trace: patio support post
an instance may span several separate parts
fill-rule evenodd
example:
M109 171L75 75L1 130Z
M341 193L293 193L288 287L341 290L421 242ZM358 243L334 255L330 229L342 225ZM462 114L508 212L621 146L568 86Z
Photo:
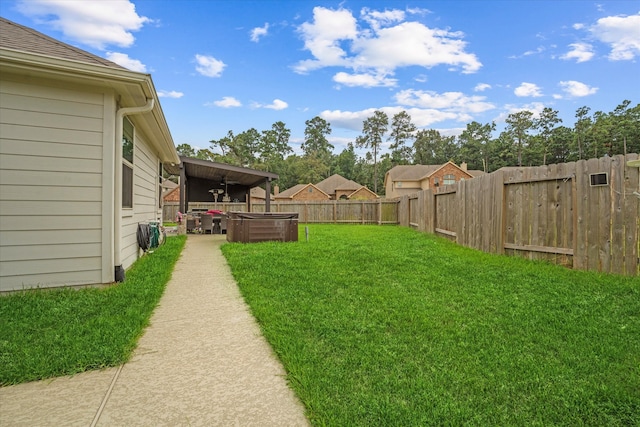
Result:
M182 214L186 214L187 210L186 209L186 171L184 162L181 162L180 167L180 177L179 181L180 189L180 200L179 209Z
M266 178L265 189L265 212L270 212L270 206L271 186L271 180L269 177L267 180Z

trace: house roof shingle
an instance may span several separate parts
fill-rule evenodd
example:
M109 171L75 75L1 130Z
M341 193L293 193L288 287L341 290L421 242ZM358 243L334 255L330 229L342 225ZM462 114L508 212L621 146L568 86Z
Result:
M123 70L127 69L113 62L90 53L52 38L32 29L0 17L0 48L9 49L52 57L114 68Z
M298 184L290 188L279 193L276 197L277 198L290 198L301 190L309 184Z
M429 175L439 169L443 165L398 165L388 171L388 178L394 181L403 180L411 181L412 180L419 180L424 177Z
M316 184L316 186L324 192L330 195L335 194L336 190L356 190L363 186L355 182L347 179L338 174L335 174Z

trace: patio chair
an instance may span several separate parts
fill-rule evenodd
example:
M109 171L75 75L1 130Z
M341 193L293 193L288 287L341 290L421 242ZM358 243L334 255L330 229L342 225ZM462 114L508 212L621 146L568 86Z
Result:
M207 234L213 234L213 216L208 214L202 214L201 217L201 227L202 233Z
M195 218L188 218L186 224L186 229L188 233L194 233L196 229L196 222Z
M220 234L226 234L227 230L227 218L226 214L222 214L224 215L221 215L220 224Z

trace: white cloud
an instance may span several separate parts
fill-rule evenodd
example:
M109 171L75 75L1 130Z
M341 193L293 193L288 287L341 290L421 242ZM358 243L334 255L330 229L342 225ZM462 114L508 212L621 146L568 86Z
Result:
M440 94L432 91L422 91L409 89L398 92L395 96L396 102L401 105L422 108L437 109L455 113L459 115L463 113L478 113L490 110L496 107L492 104L485 101L486 98L482 96L467 96L460 92L445 92Z
M250 39L254 42L258 42L260 38L267 35L268 34L269 24L265 23L266 24L262 27L257 27L252 30Z
M543 110L547 106L543 103L539 102L528 103L530 104L519 105L507 104L503 107L504 111L500 115L493 120L496 122L504 122L509 114L517 113L523 111L529 111L533 113L533 118L538 118Z
M92 47L103 50L109 45L115 45L121 47L128 47L132 45L135 39L132 32L140 30L145 23L153 22L148 18L137 14L133 3L127 0L95 1L38 0L37 0L20 0L17 5L17 9L25 15L40 21L63 33L67 38Z
M543 53L545 51L545 47L541 46L540 46L534 50L530 50L523 53L523 56L530 56Z
M521 85L514 90L514 94L519 97L541 97L542 95L540 89L536 84L532 83L523 82Z
M183 92L171 91L160 90L157 92L159 97L174 98L180 98L184 96Z
M378 30L380 28L384 26L388 26L394 23L404 21L405 17L405 12L397 9L393 10L386 10L383 12L368 9L366 7L361 10L361 15L362 19L366 21L374 30Z
M299 27L305 46L314 58L301 61L294 66L294 70L300 74L324 67L339 66L354 70L358 75L369 74L374 76L392 73L398 67L419 66L429 68L440 65L446 65L459 69L464 73L475 73L482 65L475 55L465 51L467 43L462 40L463 35L458 32L428 27L417 21L403 21L406 13L396 10L380 12L363 9L362 17L371 27L360 26L350 11L344 9L334 10L316 6L314 10L314 18L311 23L306 22Z
M215 101L214 100L213 105L224 108L238 107L242 106L241 102L235 98L233 97L226 96L219 100Z
M276 110L282 110L288 108L288 103L279 99L273 99L275 100L271 103L273 104L265 105L264 108Z
M333 78L334 81L342 85L354 87L354 86L371 87L389 87L396 86L397 82L397 79L391 79L387 78L383 75L365 74L350 74L343 72L338 72Z
M320 113L320 117L330 122L334 127L350 129L361 132L364 120L373 115L376 110L380 110L386 113L390 118L402 111L406 111L411 117L414 124L419 128L431 126L436 123L448 120L454 120L464 123L474 120L472 115L496 108L494 105L485 101L483 96L467 96L458 92L448 92L440 94L429 91L405 90L398 92L395 96L398 106L387 106L379 108L370 108L358 111L326 110Z
M459 120L461 116L453 112L441 111L437 109L419 108L405 108L397 106L393 107L371 108L358 111L327 110L320 112L320 117L331 123L332 127L350 129L356 131L362 131L363 121L372 116L377 109L387 114L390 118L401 111L405 111L412 117L412 122L419 128L430 126L435 123L447 120Z
M640 55L640 12L636 15L624 16L612 16L599 19L590 29L591 33L600 41L610 45L611 49L609 56L609 60L633 60L636 56Z
M282 110L288 108L288 103L279 99L274 99L272 103L270 104L262 104L255 102L252 103L251 107L254 108L263 108L277 110Z
M429 9L423 8L409 8L409 7L406 9L407 13L417 15L426 15L432 13Z
M431 68L438 65L447 65L455 67L461 67L464 73L473 73L482 66L475 56L464 51L466 43L456 38L460 35L445 30L431 29L418 22L405 22L395 26L381 29L375 33L375 37L358 38L353 44L353 50L358 54L352 58L353 66L359 68L373 68L379 70L393 70L398 67L419 66Z
M316 59L302 61L294 68L296 72L303 73L326 66L347 65L346 52L340 47L340 42L344 40L352 40L356 38L358 33L357 30L356 20L349 11L342 9L336 11L320 7L315 7L313 11L314 17L313 23L304 22L298 29L301 34L304 41L305 49L309 50Z
M587 43L573 43L568 46L573 49L568 52L559 58L567 60L575 59L579 63L588 61L593 58L594 54L593 50L593 46Z
M484 83L479 83L479 84L475 86L473 90L476 92L481 92L486 90L491 89L491 85Z
M208 77L219 77L226 66L224 63L211 56L196 54L195 58L197 63L196 70L201 74Z
M127 54L115 52L107 52L106 55L107 59L130 70L138 72L146 73L147 71L146 67L141 61L134 59L130 58Z
M575 81L562 81L558 84L562 89L564 93L571 97L582 97L594 94L597 92L598 88L589 86L581 82Z

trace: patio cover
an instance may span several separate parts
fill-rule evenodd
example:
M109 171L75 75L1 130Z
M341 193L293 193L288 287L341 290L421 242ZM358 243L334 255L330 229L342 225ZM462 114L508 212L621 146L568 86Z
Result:
M250 212L250 189L264 183L266 193L271 194L271 181L278 178L277 174L263 171L188 157L180 156L181 163L179 165L173 164L164 164L164 170L173 175L180 176L180 212L187 212L189 202L199 200L193 200L194 188L189 186L189 180L205 180L210 187L225 188L229 187L236 191L242 190L246 195L246 201ZM270 213L270 198L266 197L265 211Z

